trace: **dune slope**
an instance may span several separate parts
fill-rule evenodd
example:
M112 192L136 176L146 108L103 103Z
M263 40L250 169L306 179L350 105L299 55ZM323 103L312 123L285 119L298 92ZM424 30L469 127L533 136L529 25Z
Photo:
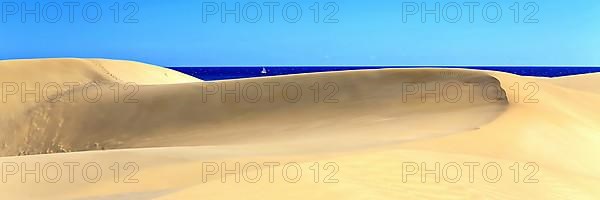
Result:
M122 101L116 101L113 95L102 96L98 101L90 102L82 97L91 90L75 92L75 99L49 103L42 103L26 111L24 115L8 121L12 126L7 131L15 133L5 140L13 144L3 151L3 155L21 155L60 152L141 147L155 147L263 143L272 140L294 141L305 140L318 135L320 139L327 138L335 142L341 137L349 139L339 145L361 145L378 142L395 142L419 138L434 137L477 128L492 120L509 105L498 80L482 73L464 71L460 78L430 78L439 71L435 70L379 70L333 73L326 73L204 83L195 83L171 85L140 85L134 96L128 99L129 93L118 96ZM475 83L481 85L496 85L485 100L481 90L474 90L472 94L464 92L457 93L457 88L449 89L446 96L452 96L456 102L448 102L439 95L406 94L403 90L416 90L422 87L442 88L441 84L451 84L465 91L469 89L464 83ZM426 128L421 128L421 121L427 119L431 124ZM367 130L381 130L376 132Z
M202 81L192 77L169 69L136 62L96 59L28 59L26 60L16 60L0 61L0 72L2 102L0 105L0 110L4 111L0 116L0 118L10 118L9 114L19 113L31 106L48 101L50 101L61 94L67 94L77 88L92 88L97 85L112 86L112 90L106 90L105 93L112 91L116 91L115 87L120 86L123 88L128 85L171 84L193 82L197 82Z

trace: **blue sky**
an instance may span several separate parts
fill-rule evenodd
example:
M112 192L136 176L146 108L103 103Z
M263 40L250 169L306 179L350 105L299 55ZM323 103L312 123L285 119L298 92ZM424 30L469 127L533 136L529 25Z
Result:
M78 6L74 6L73 1L4 1L0 5L0 59L59 57L109 58L135 60L165 66L287 65L600 65L600 0L550 1L455 1L409 1L391 0L369 1L321 1L317 0L287 1L241 1L129 0L80 1ZM234 14L225 15L226 22L222 22L223 9L234 10L237 1L240 5L237 24ZM422 22L423 4L428 11L434 9L437 3L441 6L436 12L441 20L436 24L435 15L427 14ZM477 2L478 6L473 7L473 23L469 18L470 9L464 3ZM262 14L260 18L256 18L257 4ZM302 10L302 15L295 19L296 10ZM102 15L96 19L96 9L101 10ZM503 15L496 17L496 10L501 10ZM278 6L268 7L274 2L279 2ZM273 15L271 23L269 14L271 7ZM35 2L41 6L35 11ZM462 18L455 18L459 12Z

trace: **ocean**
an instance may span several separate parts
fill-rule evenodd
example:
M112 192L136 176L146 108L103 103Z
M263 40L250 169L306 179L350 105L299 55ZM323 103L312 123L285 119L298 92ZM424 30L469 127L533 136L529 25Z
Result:
M196 77L200 79L209 81L214 80L221 80L245 78L271 76L293 74L319 72L353 70L368 69L395 68L421 68L424 66L414 67L409 67L379 66L375 67L371 66L359 67L330 66L324 67L321 66L317 67L264 67L265 71L262 67L171 67L171 69ZM467 67L458 66L454 67L443 67L446 68L461 68L474 69L491 70L511 73L526 76L555 77L600 72L600 67L541 67L537 66L533 67L522 67L518 66L512 67L475 67L471 66Z

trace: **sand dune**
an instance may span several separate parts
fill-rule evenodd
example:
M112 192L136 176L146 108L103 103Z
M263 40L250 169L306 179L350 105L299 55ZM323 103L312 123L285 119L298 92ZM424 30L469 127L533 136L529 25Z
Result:
M16 124L7 131L17 133L7 140L12 145L4 151L4 155L38 154L48 152L171 146L221 145L235 143L246 144L271 140L289 141L295 138L306 139L308 135L314 134L336 140L342 135L346 138L356 138L366 142L372 140L391 142L426 137L431 137L475 129L496 117L507 105L504 95L490 103L485 101L480 91L474 91L472 99L465 96L456 102L448 102L432 95L424 99L419 95L408 95L403 99L403 87L422 87L417 82L428 83L429 88L435 88L434 83L453 83L466 91L465 82L474 82L482 85L495 83L500 89L498 80L482 73L463 71L461 78L428 78L439 70L379 70L286 76L264 79L250 79L212 83L195 83L171 85L140 85L137 94L127 101L128 94L120 94L119 99L126 100L115 102L114 95L107 95L92 103L81 97L87 92L77 90L74 100L40 104L27 110L23 116L10 120L8 124ZM310 90L315 85L325 86L332 83L329 90ZM271 95L265 86L270 83L282 85L278 89L273 87ZM231 91L237 87L239 92L224 96L225 88ZM421 128L422 120L428 120L431 124L426 128ZM351 122L356 125L348 128L339 125ZM374 129L382 129L372 134L366 134ZM283 91L286 85L296 87ZM345 144L359 145L356 141ZM244 90L248 86L260 86ZM88 113L102 113L97 116ZM456 93L456 89L447 91ZM105 88L96 90L109 91ZM375 90L376 85L382 85ZM32 123L18 123L24 121Z
M19 80L37 81L64 80L58 75L51 79L18 71L16 65L29 66L37 62L52 62L56 67L101 62L108 73L100 73L96 67L69 68L63 77L84 81L107 80L93 90L73 89L74 99L63 97L57 102L17 102L1 108L4 114L0 149L3 177L0 192L10 199L326 199L562 199L566 198L597 199L600 195L596 186L600 184L600 161L594 157L600 152L599 120L598 95L563 85L553 79L526 77L497 72L454 69L391 69L320 73L210 82L204 82L168 71L151 71L157 67L119 61L97 60L3 61L0 70L9 67ZM92 163L103 170L102 176L93 182L78 173L70 180L65 175L69 173L62 167L62 178L56 182L45 180L57 174L43 174L49 163L76 163L82 167ZM429 175L422 181L421 173L409 174L408 166L419 168L423 162L431 171L437 162L444 168L453 162L462 166L461 179L455 182L440 170L440 181L435 181L435 175ZM81 94L110 90L111 82L138 82L136 94L103 95L92 103ZM207 164L225 165L234 168L237 162L243 167L255 162L263 167L220 176L220 172L207 176ZM296 163L303 175L297 182L288 180L281 167ZM497 182L492 181L481 168L490 164L500 166L502 174ZM40 183L34 182L35 175L22 177L22 169L35 168L36 163L40 164ZM280 163L271 182L266 175L271 173L264 163ZM471 182L465 163L476 163L479 167ZM260 181L249 181L244 173L262 174ZM119 176L115 176L114 169L119 169ZM160 74L169 73L168 80Z
M76 88L80 89L95 84L110 86L118 83L124 90L125 84L138 85L161 84L171 84L202 81L193 77L168 69L136 62L95 59L32 59L28 60L18 60L0 61L0 68L2 72L0 76L2 92L2 101L0 108L3 112L0 116L0 119L15 118L14 114L20 113L27 108L49 100L62 93L68 93ZM105 90L105 94L114 90L115 85L111 90Z
M599 86L598 88L596 84L588 84L591 83L597 83L600 79L600 75L597 73L593 73L591 74L575 75L571 76L559 77L552 80L552 82L558 85L572 89L580 91L585 91L589 92L600 93L600 88Z
M44 83L51 82L83 82L133 82L140 85L157 84L167 84L193 82L199 81L198 79L169 69L142 63L130 61L126 61L99 59L35 59L13 60L0 61L0 67L3 71L1 78L5 81L24 82L28 81Z

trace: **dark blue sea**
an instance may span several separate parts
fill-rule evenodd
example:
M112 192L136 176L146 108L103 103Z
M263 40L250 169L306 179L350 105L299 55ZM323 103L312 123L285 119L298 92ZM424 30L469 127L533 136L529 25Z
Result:
M214 80L220 80L246 78L293 74L317 72L336 71L368 69L393 68L418 68L416 67L396 67L392 66L364 67L345 67L341 66L337 67L332 67L329 66L325 67L264 67L266 71L263 71L263 67L176 67L170 68L207 81ZM540 67L538 66L532 67L462 67L456 66L458 67L444 67L447 68L459 68L476 69L491 70L505 72L527 76L556 77L589 73L600 72L600 67Z

